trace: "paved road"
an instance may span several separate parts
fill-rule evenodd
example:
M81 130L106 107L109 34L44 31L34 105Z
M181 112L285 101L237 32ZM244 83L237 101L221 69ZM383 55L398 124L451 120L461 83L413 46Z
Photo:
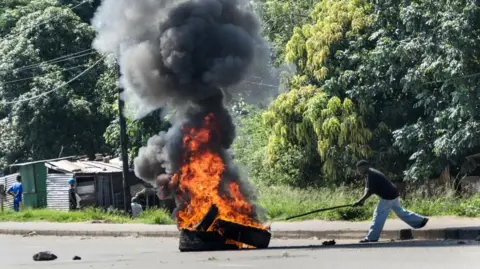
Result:
M403 269L407 268L430 269L444 269L448 268L477 269L480 259L480 244L476 242L469 242L460 245L455 242L426 242L392 243L388 242L369 245L350 244L343 242L333 247L325 247L319 246L322 241L304 240L273 240L271 249L246 251L224 252L180 253L177 249L177 239L171 238L89 238L67 237L38 237L0 236L0 256L1 268L16 268L59 268L64 269L107 268L122 269L127 268L156 269L169 267L177 269L190 268L200 269L221 268L273 268L277 269L288 268L336 268ZM31 259L33 254L43 250L50 250L60 258L52 262L35 262ZM82 256L82 261L71 261L74 255Z

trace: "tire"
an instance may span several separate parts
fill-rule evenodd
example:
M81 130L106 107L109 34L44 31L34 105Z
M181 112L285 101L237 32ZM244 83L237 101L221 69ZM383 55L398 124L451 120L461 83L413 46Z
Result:
M235 250L237 250L238 246L225 243L225 238L219 234L215 232L201 232L185 230L180 230L179 246L179 250L182 252L205 251Z
M203 231L203 232L207 231L214 222L218 215L219 211L218 212L218 207L214 205L212 205L205 216L202 219L194 228L197 231Z
M214 229L220 233L223 237L252 246L259 249L268 248L271 238L271 233L266 230L256 228L247 226L218 219L214 224Z

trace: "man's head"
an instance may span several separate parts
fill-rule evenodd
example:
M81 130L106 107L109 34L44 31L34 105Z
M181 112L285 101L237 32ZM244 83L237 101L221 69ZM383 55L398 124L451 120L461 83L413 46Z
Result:
M76 186L75 185L75 181L74 178L69 178L68 180L68 184L72 187Z
M358 174L362 175L362 176L366 174L367 171L370 166L368 162L365 160L361 160L356 163L357 172Z
M17 182L21 183L22 181L21 177L19 174L16 179L17 181Z

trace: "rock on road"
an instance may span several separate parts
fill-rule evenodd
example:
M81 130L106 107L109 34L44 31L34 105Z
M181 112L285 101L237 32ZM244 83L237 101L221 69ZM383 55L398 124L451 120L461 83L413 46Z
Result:
M460 244L453 242L391 242L363 245L346 242L341 242L337 245L332 247L321 246L321 240L273 240L270 249L241 251L182 253L178 251L178 239L172 238L112 238L42 237L0 236L0 256L1 268L60 268L64 269L107 268L123 269L128 268L173 268L177 269L190 268L200 269L221 268L273 268L277 269L290 268L367 268L371 269L382 268L394 269L417 268L427 269L431 268L440 269L448 268L477 269L480 263L480 244L476 242L467 242ZM32 255L40 251L50 251L59 257L56 261L42 262L36 262L32 261ZM82 257L81 261L72 261L75 255Z

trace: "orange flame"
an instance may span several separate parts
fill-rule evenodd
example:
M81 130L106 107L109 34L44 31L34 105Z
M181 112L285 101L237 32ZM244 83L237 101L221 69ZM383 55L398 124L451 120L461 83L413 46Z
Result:
M220 155L212 149L212 139L219 139L220 135L216 127L215 115L209 113L205 118L201 127L184 130L183 144L184 146L184 162L179 172L173 175L172 180L179 184L180 192L188 195L189 201L185 202L185 208L179 211L177 215L177 223L179 228L184 229L191 229L202 220L208 211L211 205L214 204L218 207L218 218L244 225L262 229L266 228L259 221L252 217L253 210L252 205L247 202L240 190L240 186L235 182L231 181L225 187L229 190L225 193L220 185L225 168L225 165Z

